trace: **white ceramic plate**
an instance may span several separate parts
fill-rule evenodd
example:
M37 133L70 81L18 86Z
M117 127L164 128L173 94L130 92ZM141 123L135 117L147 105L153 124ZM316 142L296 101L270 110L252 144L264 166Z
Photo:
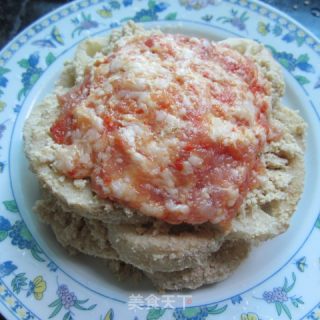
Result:
M319 262L320 224L319 208L320 178L319 102L320 90L320 42L300 25L274 9L255 1L227 0L223 1L207 0L156 1L152 0L81 0L69 4L49 14L29 27L4 48L0 55L0 311L9 319L107 319L153 319L237 319L246 320L269 319L320 319L320 266ZM217 39L233 36L246 37L258 40L269 46L275 57L283 66L287 85L285 104L298 110L309 124L307 141L305 190L289 230L285 234L254 249L250 256L228 280L213 286L207 286L199 290L162 295L154 291L150 283L118 282L97 260L82 256L72 258L58 245L49 229L42 225L33 213L32 208L39 191L35 177L30 173L23 151L22 130L24 122L34 105L50 91L62 68L63 62L71 57L77 44L86 37L106 33L129 19L145 23L146 28L156 25L166 30Z

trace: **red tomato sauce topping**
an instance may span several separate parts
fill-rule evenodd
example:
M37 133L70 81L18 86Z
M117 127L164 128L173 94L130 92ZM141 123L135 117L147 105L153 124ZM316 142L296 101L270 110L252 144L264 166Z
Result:
M144 36L139 35L129 38L124 43L116 45L113 52L86 70L83 82L58 99L61 110L59 117L51 128L51 135L55 142L61 145L62 155L56 165L61 172L72 179L89 179L93 191L101 198L111 200L150 216L156 217L171 223L182 223L199 224L209 221L216 224L226 224L235 216L249 191L257 185L257 175L263 168L259 158L269 135L270 85L262 76L254 62L227 46L181 35L156 34Z

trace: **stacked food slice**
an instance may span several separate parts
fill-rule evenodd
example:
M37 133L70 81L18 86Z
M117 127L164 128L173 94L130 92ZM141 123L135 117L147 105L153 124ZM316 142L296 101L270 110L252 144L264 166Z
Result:
M51 227L57 239L64 247L89 255L105 259L113 270L131 272L138 270L150 278L157 288L171 290L187 288L192 289L227 278L247 256L252 246L283 233L288 227L303 189L304 169L304 143L305 123L297 113L281 105L280 99L284 92L284 84L280 68L263 46L250 40L238 39L229 39L222 42L227 48L233 49L256 64L259 71L270 85L270 101L271 107L268 116L269 125L279 135L275 138L268 138L257 158L263 169L259 170L256 179L257 183L247 192L234 217L223 224L209 221L198 223L189 223L187 218L178 223L172 223L164 218L149 214L112 197L101 197L91 188L90 178L66 175L57 165L60 145L53 137L52 128L61 111L61 97L83 82L89 69L98 61L103 61L112 55L114 48L122 45L123 40L138 35L160 35L160 31L146 31L131 23L104 38L86 40L77 50L74 60L66 64L55 91L34 108L26 124L24 133L26 154L30 161L31 168L39 180L42 188L42 198L35 204L35 210L43 221Z

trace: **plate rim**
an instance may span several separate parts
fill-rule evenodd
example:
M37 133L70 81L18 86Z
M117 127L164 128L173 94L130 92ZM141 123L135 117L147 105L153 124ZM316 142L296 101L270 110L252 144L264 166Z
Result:
M39 23L58 12L70 7L71 5L80 3L85 1L83 0L77 0L65 4L61 6L41 17L35 21L30 25L23 30L4 46L0 52L0 57L7 50L22 36L30 29ZM308 35L315 40L316 43L320 44L320 39L300 23L285 13L265 3L258 0L251 0L247 3L256 3L262 7L266 7L268 11L274 12L280 17L284 17L288 21L292 23L302 30ZM90 7L104 2L100 0L93 3L90 1L86 1L91 3ZM55 23L66 18L66 16L54 22L50 25L40 31L40 32L47 28L51 26ZM8 151L10 156L10 149L12 137L14 131L14 127L13 127L11 136L10 141L10 145ZM14 55L16 53L15 51L12 55L3 65L6 65ZM320 52L311 47L312 50L320 57ZM229 0L224 0L224 1L232 4L234 2ZM84 8L79 8L76 12L80 12ZM17 53L24 45L24 44L17 49ZM281 269L287 265L287 263L280 268L276 273ZM250 288L245 291L246 292L253 289L256 285L254 287ZM15 126L18 116L17 114L14 124ZM99 29L98 33L103 32L103 29ZM220 301L222 302L231 299L229 298ZM261 282L263 282L269 279L272 275L266 279ZM314 112L315 111L319 117L320 117L315 108ZM78 42L83 41L82 37ZM314 227L310 231L311 234L314 228ZM304 240L307 241L307 240L310 235ZM20 214L20 216L23 221L23 218ZM256 14L258 12L253 10ZM258 14L262 16L261 12ZM69 50L70 46L66 49ZM272 19L269 16L268 19ZM300 247L299 249L295 252L299 251ZM293 258L291 256L290 260ZM2 299L0 303L2 304ZM247 9L251 10L250 8ZM309 311L306 315L310 312Z

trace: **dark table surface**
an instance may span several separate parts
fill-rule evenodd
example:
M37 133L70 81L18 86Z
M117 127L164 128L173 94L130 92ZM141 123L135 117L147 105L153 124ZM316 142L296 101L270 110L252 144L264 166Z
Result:
M6 45L13 37L37 19L47 13L64 4L73 1L71 0L0 0L0 48ZM283 11L298 21L314 33L320 39L320 0L295 0L291 1L283 0L264 0L263 2L267 3ZM0 320L4 320L4 318L0 315Z

